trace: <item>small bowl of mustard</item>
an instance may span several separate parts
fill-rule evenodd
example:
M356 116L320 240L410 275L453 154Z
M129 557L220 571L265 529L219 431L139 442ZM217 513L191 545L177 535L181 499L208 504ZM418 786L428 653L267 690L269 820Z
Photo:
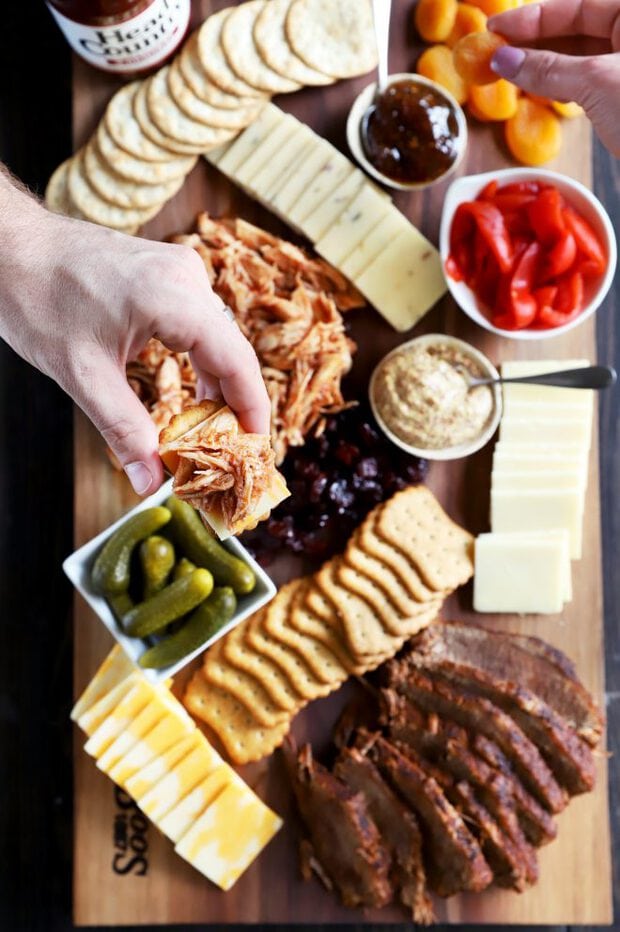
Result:
M408 191L424 189L429 185L443 180L454 172L463 157L467 144L467 121L462 108L451 94L437 83L414 73L398 73L390 76L386 87L375 101L376 83L369 84L354 101L347 120L347 139L350 150L360 166L379 182L394 189Z
M502 415L502 398L500 385L469 387L469 378L499 378L499 373L486 356L465 341L443 334L429 334L405 342L386 355L375 368L369 383L369 399L374 416L381 429L394 444L412 455L433 460L451 460L469 456L483 447L497 430Z

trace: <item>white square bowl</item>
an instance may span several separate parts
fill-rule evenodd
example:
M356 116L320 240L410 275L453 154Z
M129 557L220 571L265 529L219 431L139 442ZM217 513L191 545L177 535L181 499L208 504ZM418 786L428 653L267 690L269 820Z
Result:
M91 582L91 572L94 561L105 541L131 516L147 508L163 504L173 491L171 479L155 493L142 501L132 510L66 558L63 564L64 571L73 584L133 662L137 664L139 658L152 640L127 637L122 631L106 599L96 591ZM250 566L256 577L256 586L251 593L238 597L237 609L232 619L203 644L174 664L160 670L143 669L144 676L155 683L171 677L213 643L272 599L277 591L276 586L236 538L231 537L220 545Z

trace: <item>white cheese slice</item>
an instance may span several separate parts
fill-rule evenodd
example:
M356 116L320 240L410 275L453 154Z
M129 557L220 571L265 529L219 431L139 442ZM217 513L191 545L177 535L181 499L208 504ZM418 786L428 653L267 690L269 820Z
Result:
M316 207L299 220L298 224L302 232L314 243L320 239L366 184L363 173L356 169L341 183L337 185L330 193L319 201Z
M514 417L502 418L500 426L500 441L517 443L539 441L565 443L573 443L585 449L589 449L591 438L590 426L588 422L566 418L548 416L550 417L532 417L526 418Z
M286 147L299 125L298 121L287 113L272 129L269 133L237 167L234 173L234 177L237 183L250 192L250 186L255 176L281 149Z
M566 592L566 545L558 536L552 538L520 535L496 534L480 534L475 543L474 594L473 598L474 610L481 612L505 612L521 614L555 614L561 612Z
M377 257L360 275L354 278L355 285L395 329L402 332L414 326L419 320L445 293L446 285L439 254L429 241L412 225L408 225Z
M181 839L218 795L235 779L239 779L233 770L228 765L224 764L210 774L192 790L165 815L157 823L160 830L176 844Z
M351 162L337 150L333 149L313 177L302 190L299 197L289 208L286 212L287 219L297 227L302 229L301 222L311 213L337 188L341 185L352 175L362 175Z
M568 531L570 543L570 553L572 560L581 558L582 540L582 524L584 500L583 488L558 490L531 490L509 491L491 489L491 528L493 532L529 531L564 529Z
M294 226L294 222L289 216L291 209L319 172L326 168L333 156L333 148L327 144L323 140L317 139L296 165L283 176L281 184L274 188L269 204L270 208L280 217Z
M339 266L340 270L350 279L354 279L362 273L364 269L372 263L382 251L390 245L399 233L408 227L408 221L396 207L393 206L383 218L355 247L346 257Z
M269 204L272 190L277 187L283 176L290 170L292 165L297 166L306 150L313 134L309 127L295 120L295 124L288 139L267 161L246 186L248 191L264 204Z
M124 787L128 780L159 756L196 730L196 726L188 715L187 721L172 713L168 713L151 729L132 744L131 748L127 750L107 772L110 777L117 785ZM96 765L101 766L103 758ZM112 751L112 745L107 751Z
M142 677L130 690L117 706L112 710L90 736L84 747L85 751L92 756L98 758L118 736L131 727L133 722L147 705L152 701L156 693L154 686Z
M102 663L92 679L76 702L71 713L71 720L76 721L101 698L128 676L136 669L133 663L117 643L112 649Z
M89 737L100 726L136 684L143 678L141 673L136 671L120 682L89 708L77 719L77 724Z
M393 208L371 185L364 185L315 245L316 251L328 261L340 268L342 263L368 234L378 226L383 219Z
M581 390L529 384L509 384L503 386L504 399L521 400L525 402L554 403L567 403L573 405L589 407L593 405L593 392L589 390ZM513 360L502 363L501 370L502 376L509 378L528 376L551 372L581 368L591 364L585 359L574 359L572 360Z
M215 155L208 153L207 160L214 161L222 172L229 176L234 176L237 170L255 151L285 117L284 112L272 104L267 104L261 111L256 119L228 145L226 151L215 150Z
M282 820L265 805L248 787L234 782L217 797L176 845L175 850L205 876L224 890L228 890L262 850L282 825Z
M491 485L493 489L501 490L542 489L553 489L580 488L585 491L587 477L581 465L572 470L568 469L526 471L520 471L515 467L504 467L494 466L491 475Z
M145 795L180 762L200 745L201 734L198 729L194 729L190 734L185 735L152 758L149 762L126 779L124 786L125 790L137 801Z
M147 792L136 799L143 812L156 823L174 806L179 802L199 783L223 763L221 758L205 739Z
M589 405L538 401L528 402L519 398L508 397L504 398L503 417L532 418L541 417L557 417L582 421L591 426L593 415L593 405Z

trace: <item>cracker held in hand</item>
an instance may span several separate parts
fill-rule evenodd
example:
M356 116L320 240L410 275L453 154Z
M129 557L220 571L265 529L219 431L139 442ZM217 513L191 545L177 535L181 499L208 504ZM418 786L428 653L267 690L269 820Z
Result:
M347 78L367 73L377 65L377 54L371 7L367 0L293 0L286 21L286 33L292 49L310 67L334 78Z
M275 467L275 456L269 436L244 431L235 415L227 406L211 401L205 401L174 416L159 437L161 457L174 476L174 493L198 509L219 537L223 539L253 527L289 495L284 479Z

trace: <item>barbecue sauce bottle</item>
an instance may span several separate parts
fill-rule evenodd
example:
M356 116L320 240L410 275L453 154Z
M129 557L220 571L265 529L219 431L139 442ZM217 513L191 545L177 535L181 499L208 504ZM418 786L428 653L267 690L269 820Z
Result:
M144 72L162 64L180 44L187 30L190 13L190 0L46 0L47 5L73 50L90 64L102 70L118 74L134 74Z

